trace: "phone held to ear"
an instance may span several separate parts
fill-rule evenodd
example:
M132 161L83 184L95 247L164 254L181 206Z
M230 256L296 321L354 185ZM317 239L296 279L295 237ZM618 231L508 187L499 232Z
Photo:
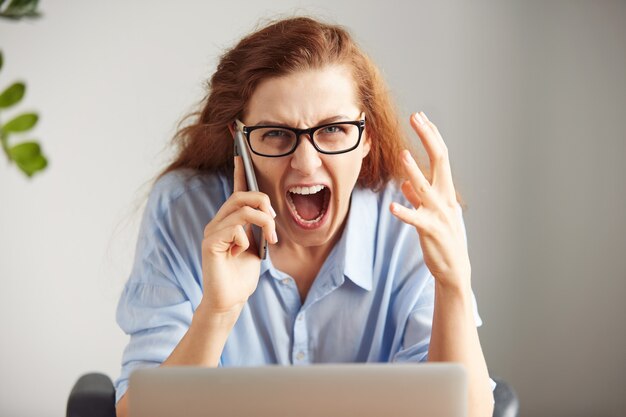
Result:
M243 163L247 186L249 191L259 191L258 185L256 179L252 162L243 134L239 129L235 128L234 153L235 156L241 156ZM267 242L260 227L252 224L252 232L259 252L259 256L261 259L265 259L267 254Z

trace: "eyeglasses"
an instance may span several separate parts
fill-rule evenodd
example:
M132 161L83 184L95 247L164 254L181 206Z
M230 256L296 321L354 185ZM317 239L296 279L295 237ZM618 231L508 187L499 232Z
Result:
M235 120L238 129L244 133L252 152L260 156L269 157L282 157L295 152L300 140L301 135L307 135L316 150L323 154L339 154L349 152L357 148L360 142L365 125L365 115L361 112L360 120L352 121L343 121L325 124L307 129L300 129L283 126L268 125L246 126L239 120Z

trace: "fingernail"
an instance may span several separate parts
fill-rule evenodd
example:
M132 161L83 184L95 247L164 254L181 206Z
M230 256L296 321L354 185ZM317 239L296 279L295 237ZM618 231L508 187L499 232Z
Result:
M275 245L278 241L277 235L275 229L272 234L272 241Z
M421 112L420 112L423 118L427 121L429 121L429 120L425 113L423 111Z
M405 150L403 153L403 157L405 162L409 164L415 163L412 156L408 150Z
M425 123L422 117L419 113L415 113L415 118L421 126L422 125Z
M275 211L271 205L270 207L269 207L273 218L275 218L277 215Z

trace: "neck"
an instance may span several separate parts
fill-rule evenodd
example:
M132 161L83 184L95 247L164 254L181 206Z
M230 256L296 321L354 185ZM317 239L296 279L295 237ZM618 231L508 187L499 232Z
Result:
M346 219L343 223L328 241L320 245L310 246L303 246L300 242L284 238L281 240L280 228L278 231L279 241L277 244L270 247L270 251L272 258L272 262L275 266L284 271L293 270L297 266L310 272L319 270L340 238L345 227Z
M316 246L303 246L298 243L285 240L280 241L275 245L270 250L282 259L288 259L296 261L303 264L317 264L321 266L338 240L340 233L336 233L334 237L322 245Z

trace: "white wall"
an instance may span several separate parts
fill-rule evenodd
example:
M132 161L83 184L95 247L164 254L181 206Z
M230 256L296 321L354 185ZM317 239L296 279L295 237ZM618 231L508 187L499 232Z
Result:
M457 183L469 206L466 216L473 266L473 282L485 324L480 333L491 371L514 383L522 400L522 416L626 416L626 327L622 321L626 314L626 186L626 2L412 2L393 7L387 2L335 1L262 3L249 1L208 2L200 1L76 1L42 1L43 19L33 22L0 22L0 45L5 57L0 89L19 78L28 81L27 97L16 111L35 109L43 117L32 136L40 140L51 161L48 169L29 182L0 157L0 416L61 416L73 382L84 372L98 370L116 377L126 339L113 320L116 302L131 265L138 219L147 184L171 154L165 147L177 123L202 95L202 87L222 50L274 12L308 11L348 26L382 68L404 114L423 109L439 126L448 144ZM0 120L6 121L13 113L0 112Z

